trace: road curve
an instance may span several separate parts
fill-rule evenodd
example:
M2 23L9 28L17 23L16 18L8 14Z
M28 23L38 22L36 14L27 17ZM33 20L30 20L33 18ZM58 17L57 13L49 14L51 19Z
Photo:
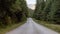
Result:
M28 18L26 23L19 27L11 31L6 33L7 34L58 34L58 33L54 31L43 26L36 23L31 19L33 18Z

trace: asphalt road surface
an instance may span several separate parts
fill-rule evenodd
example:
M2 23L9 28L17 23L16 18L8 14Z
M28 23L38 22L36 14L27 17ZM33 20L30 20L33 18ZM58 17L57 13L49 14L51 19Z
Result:
M42 25L38 24L31 19L33 18L28 18L26 23L19 27L11 31L6 33L7 34L58 34L58 33L52 30L47 28Z

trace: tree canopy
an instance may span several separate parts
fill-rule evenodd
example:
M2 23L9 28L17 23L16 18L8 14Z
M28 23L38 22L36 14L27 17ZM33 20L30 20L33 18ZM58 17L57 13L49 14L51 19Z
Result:
M26 20L26 19L28 16L28 8L26 4L26 1L24 0L0 0L0 27L6 27L8 25L15 24L20 22Z
M37 3L36 8L34 14L33 18L34 16L34 18L39 20L48 21L55 24L60 24L60 15L59 17L60 13L60 3L59 5L60 1L60 0L45 0L47 1L41 0L37 0Z

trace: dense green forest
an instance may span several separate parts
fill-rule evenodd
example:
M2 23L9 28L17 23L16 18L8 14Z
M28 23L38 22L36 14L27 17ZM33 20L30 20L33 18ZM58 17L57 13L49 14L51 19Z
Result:
M0 0L0 28L4 28L8 26L9 25L17 24L21 22L22 21L26 20L26 19L28 16L28 9L27 11L28 8L25 0Z
M33 16L35 19L45 21L55 24L60 24L60 0L45 0L47 1L41 0L37 0L36 8L34 13Z
M12 25L21 23L26 20L27 20L27 17L32 17L36 19L37 20L42 21L46 21L46 24L48 22L50 24L56 24L60 25L60 0L45 0L47 1L43 0L36 0L37 4L36 3L36 8L37 9L33 10L27 7L27 5L26 0L0 0L0 31L3 27L3 29L6 28L8 27L6 26L11 26ZM57 29L57 28L56 27L56 29ZM60 32L60 31L59 30L59 32Z

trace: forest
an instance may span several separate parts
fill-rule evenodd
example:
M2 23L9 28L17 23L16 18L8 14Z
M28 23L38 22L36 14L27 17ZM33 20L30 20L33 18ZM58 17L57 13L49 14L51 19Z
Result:
M36 7L34 11L33 16L34 20L39 24L41 24L55 31L60 33L60 0L45 0L47 1L43 0L37 0L36 3L37 1Z
M25 21L27 19L28 15L28 9L27 11L28 8L25 0L0 0L0 28L4 28L8 26L9 25L17 24L22 21Z
M2 32L1 29L6 29L8 27L6 26L11 26L12 25L21 23L27 20L27 18L29 18L30 17L40 21L45 21L47 23L48 22L50 24L54 24L55 26L55 24L59 25L58 28L59 31L57 32L60 32L60 0L45 0L47 1L43 0L36 0L37 4L36 2L36 6L35 10L33 10L27 7L27 5L26 0L0 0L0 34ZM57 27L56 28L57 30Z
M36 8L34 14L33 13L33 18L37 19L38 20L46 21L54 24L60 24L60 3L59 5L60 1L60 0L45 0L47 1L41 0L37 0Z

